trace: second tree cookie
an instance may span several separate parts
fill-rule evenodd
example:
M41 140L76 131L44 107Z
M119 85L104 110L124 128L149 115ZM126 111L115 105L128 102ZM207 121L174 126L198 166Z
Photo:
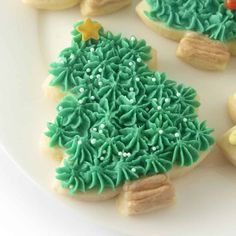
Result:
M225 4L224 0L182 0L178 1L174 0L143 0L136 8L138 14L145 23L146 24L155 31L166 37L176 41L181 41L177 50L177 56L186 62L197 68L211 70L224 70L228 63L231 55L236 55L236 12L227 8Z

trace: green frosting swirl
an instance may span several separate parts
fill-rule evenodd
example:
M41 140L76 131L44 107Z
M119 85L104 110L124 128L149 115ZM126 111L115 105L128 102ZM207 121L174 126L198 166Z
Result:
M138 179L142 176L168 172L175 164L181 166L189 166L198 160L200 151L206 150L212 145L214 141L211 135L212 129L207 128L205 122L199 123L195 110L200 105L196 98L196 90L168 79L166 74L151 71L144 62L151 58L150 49L143 40L139 41L135 38L128 39L106 33L101 29L99 41L91 40L81 42L81 36L77 31L73 32L73 42L71 47L63 50L60 56L63 62L57 62L52 64L51 72L54 76L50 85L59 86L65 91L70 91L71 95L64 97L57 106L57 115L54 122L48 124L48 130L46 134L51 140L50 144L51 148L57 145L64 149L68 156L64 162L64 166L57 169L57 177L65 188L69 188L71 193L78 191L84 192L94 188L101 192L106 188L115 188L126 181Z
M176 29L185 30L191 30L206 34L211 38L216 40L225 41L236 39L236 10L232 11L227 9L224 4L224 0L146 0L149 5L150 5L151 9L150 11L145 13L151 20L156 21L161 21L165 23L168 27L172 27Z

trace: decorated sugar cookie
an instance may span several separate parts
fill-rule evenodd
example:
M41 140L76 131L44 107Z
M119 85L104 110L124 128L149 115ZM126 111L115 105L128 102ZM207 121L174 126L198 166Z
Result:
M145 23L147 25L155 31L166 37L176 41L180 41L177 51L177 56L186 62L197 68L211 70L224 70L228 63L231 55L236 56L236 17L235 4L235 0L231 0L224 2L224 0L182 0L178 1L174 0L143 0L136 8L138 14Z
M58 61L51 64L50 76L44 86L45 94L55 101L62 98L56 106L56 116L54 121L48 123L48 128L42 140L42 147L44 153L61 160L61 164L56 170L56 179L54 186L56 191L85 201L98 201L116 198L119 211L123 214L128 215L139 214L157 209L172 204L175 199L175 191L170 179L182 175L196 166L205 158L214 142L211 129L207 127L206 122L199 121L196 110L200 104L196 98L197 92L192 88L168 79L167 75L156 70L154 65L156 60L154 51L148 46L144 40L140 40L133 36L126 38L121 35L115 35L104 30L100 23L88 19L75 24L74 28L72 44L61 52Z
M225 156L230 162L236 166L236 93L228 98L228 111L229 115L235 126L233 127L223 135L223 137L219 140L218 145L221 149L223 152Z
M80 2L80 6L81 12L82 14L88 16L88 15L92 16L99 15L107 14L120 9L130 4L132 0L23 0L23 2L37 8L41 9L54 10L58 10L73 7L79 4Z

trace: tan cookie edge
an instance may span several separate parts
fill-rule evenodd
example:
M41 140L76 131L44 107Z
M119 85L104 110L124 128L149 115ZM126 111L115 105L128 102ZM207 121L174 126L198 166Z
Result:
M113 12L121 9L131 4L131 0L121 0L117 2L108 2L99 7L100 6L93 6L93 4L89 3L92 1L86 0L82 0L81 5L80 3L81 14L84 16L93 16L104 15L109 14Z
M24 3L33 7L40 9L51 10L60 10L73 7L80 3L80 0L60 0L60 4L58 1L59 0L45 0L41 1L37 0L22 0L23 2Z

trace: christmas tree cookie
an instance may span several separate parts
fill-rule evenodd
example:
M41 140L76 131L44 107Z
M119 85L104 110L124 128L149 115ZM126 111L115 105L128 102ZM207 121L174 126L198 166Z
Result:
M81 11L82 15L91 16L107 14L120 9L130 4L132 0L23 0L23 2L32 6L39 9L56 10L64 9L73 7L79 4L80 4Z
M179 58L197 68L211 70L224 70L228 63L231 55L236 56L236 19L235 0L226 1L222 0L182 0L178 1L174 0L142 0L142 2L138 4L136 11L145 24L165 37L180 42L176 53Z
M228 112L231 119L235 126L233 127L223 135L223 137L218 141L218 145L224 154L227 159L234 165L236 166L236 94L233 95L228 98Z
M60 97L62 98L56 106L56 116L54 121L48 123L48 127L42 140L42 146L44 153L61 160L61 164L56 170L56 180L53 186L57 191L79 199L94 201L105 200L116 197L118 209L124 214L129 215L144 213L173 203L175 196L174 188L171 182L172 178L182 175L197 165L205 158L214 142L211 129L207 127L206 122L199 122L196 110L200 104L196 98L197 92L192 88L168 79L167 75L147 66L154 60L151 48L144 40L140 40L133 36L128 38L105 31L98 22L88 19L75 24L72 34L73 38L71 46L65 49L60 53L58 61L51 64L50 79L46 94L54 93L53 99Z

